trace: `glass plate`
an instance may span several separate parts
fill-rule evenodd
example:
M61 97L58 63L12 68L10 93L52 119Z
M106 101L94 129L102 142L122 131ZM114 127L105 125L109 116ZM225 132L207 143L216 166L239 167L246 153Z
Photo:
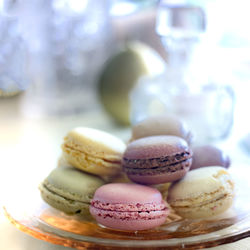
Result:
M210 247L233 242L250 236L250 202L249 195L250 185L246 171L247 165L242 170L238 165L236 169L232 168L228 171L230 171L235 180L236 193L233 206L225 213L219 216L203 220L191 220L183 219L177 216L170 216L170 219L162 226L151 230L134 232L113 230L99 226L95 221L91 221L78 216L69 216L49 206L40 198L40 194L37 188L32 189L20 190L20 195L16 194L16 199L5 203L4 210L6 217L19 229L37 238L56 244L79 249L129 249L133 248L140 249L186 249L193 249Z

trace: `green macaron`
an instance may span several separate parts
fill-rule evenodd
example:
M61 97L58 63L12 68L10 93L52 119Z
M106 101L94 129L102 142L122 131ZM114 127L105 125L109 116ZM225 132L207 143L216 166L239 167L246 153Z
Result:
M97 188L101 186L106 183L102 179L98 177L81 171L71 167L61 167L59 168L55 168L41 184L39 187L43 200L51 206L59 210L71 215L78 214L86 216L90 216L89 212L89 208L90 202Z

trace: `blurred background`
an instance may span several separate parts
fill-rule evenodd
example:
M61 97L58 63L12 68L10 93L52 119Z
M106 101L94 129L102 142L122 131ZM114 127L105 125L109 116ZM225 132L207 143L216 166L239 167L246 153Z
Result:
M217 144L234 154L235 158L250 163L250 120L248 116L250 81L250 63L249 2L245 0L232 1L220 0L102 0L0 0L0 135L1 183L0 204L12 199L11 195L19 185L37 185L57 163L63 138L70 129L77 126L87 126L101 129L117 135L126 141L129 139L131 125L151 115L163 113L173 113L185 120L194 132L194 144L210 143ZM13 245L11 249L20 249Z

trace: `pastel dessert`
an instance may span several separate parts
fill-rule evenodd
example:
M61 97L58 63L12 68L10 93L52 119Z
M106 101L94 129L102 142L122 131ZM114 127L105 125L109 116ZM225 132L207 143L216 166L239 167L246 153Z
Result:
M220 214L227 210L232 204L234 195L234 185L232 180L228 172L223 167L216 166L210 167L196 169L187 173L185 177L171 186L169 190L168 199L167 199L170 205L176 213L184 218L190 218L194 219L199 218L204 218Z
M124 152L123 159L122 163L124 172L126 172L129 179L137 183L150 185L176 181L184 176L188 171L191 165L192 161L192 152L190 148L185 140L179 137L173 136L151 136L149 137L141 138L132 142L128 144L126 151Z
M169 213L166 202L162 198L161 193L156 189L146 186L130 183L110 183L98 188L95 193L93 200L91 201L90 212L97 222L107 227L122 230L131 230L133 231L150 229L159 226L164 223Z
M39 187L43 200L51 206L59 210L71 215L76 214L80 214L90 218L89 209L90 202L94 195L96 189L105 184L103 180L97 176L85 173L74 168L70 167L64 167L62 166L51 171L47 178L43 181Z
M214 146L210 145L204 145L202 146L197 146L192 148L193 154L193 159L192 164L190 170L193 169L210 166L221 166L227 168L230 166L230 159L228 155L220 149Z
M83 127L79 127L70 131L64 139L62 147L64 159L73 166L77 168L86 172L98 175L104 178L117 175L121 170L121 165L122 155L126 147L124 142L118 138L106 132L95 129Z
M132 128L132 137L130 141L145 137L159 135L171 135L180 137L187 141L190 145L193 137L191 132L186 123L183 121L178 117L174 115L167 114L163 114L161 115L151 116L134 125Z

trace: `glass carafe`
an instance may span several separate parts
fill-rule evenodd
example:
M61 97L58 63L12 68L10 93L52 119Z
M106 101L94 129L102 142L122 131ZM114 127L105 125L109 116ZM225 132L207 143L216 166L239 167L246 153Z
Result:
M217 66L223 64L224 57L220 57L220 49L210 46L205 32L206 28L206 20L204 10L198 6L189 5L182 1L178 4L167 1L163 1L159 6L156 29L157 33L161 36L162 42L168 54L168 59L165 73L152 78L142 78L133 90L131 94L132 109L131 116L131 121L133 124L149 116L164 113L171 113L180 117L189 124L192 130L197 143L203 143L224 138L229 135L233 123L234 93L232 88L229 83L230 79L228 72L218 69Z

